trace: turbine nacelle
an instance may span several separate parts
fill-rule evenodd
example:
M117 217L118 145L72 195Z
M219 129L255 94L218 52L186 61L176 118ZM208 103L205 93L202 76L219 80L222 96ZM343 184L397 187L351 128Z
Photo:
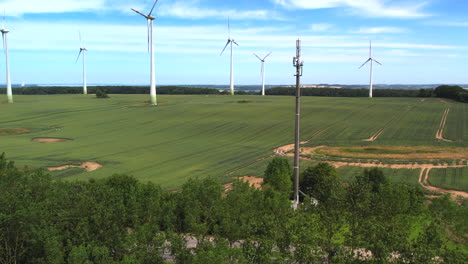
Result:
M5 29L1 29L0 32L1 30L2 34L5 34L11 32L9 30Z

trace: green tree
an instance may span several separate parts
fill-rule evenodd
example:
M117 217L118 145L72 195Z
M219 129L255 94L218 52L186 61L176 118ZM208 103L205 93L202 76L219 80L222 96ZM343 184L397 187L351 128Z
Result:
M99 98L103 99L105 98L109 98L109 97L106 92L102 90L99 87L96 91L96 97Z
M324 203L335 200L339 196L340 188L340 181L337 173L334 167L327 163L319 163L312 167L307 168L302 174L300 185L301 190L308 195L312 196L320 202L318 203Z
M268 165L264 173L264 184L270 186L274 189L278 191L290 194L292 187L292 182L291 180L292 172L291 168L287 159L279 157L275 157Z

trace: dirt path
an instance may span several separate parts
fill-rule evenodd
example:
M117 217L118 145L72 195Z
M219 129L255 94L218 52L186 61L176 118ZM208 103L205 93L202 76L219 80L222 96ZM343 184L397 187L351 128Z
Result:
M98 169L104 166L98 163L94 162L87 161L89 162L83 162L79 165L66 165L55 167L47 167L47 170L52 171L63 170L74 167L78 168L82 168L85 169L86 172L90 172Z
M461 198L466 199L468 198L468 194L467 192L451 190L435 187L430 185L428 180L430 171L433 169L442 168L458 168L467 167L467 165L451 164L445 164L435 165L430 163L424 164L419 164L414 163L410 164L385 164L377 161L366 163L353 162L339 161L329 161L317 160L310 158L300 156L300 159L305 160L320 162L326 162L332 165L337 168L345 166L350 166L366 168L370 168L377 167L381 168L404 169L420 169L419 182L421 186L427 190L435 192L451 194L454 200L456 200L461 197ZM294 149L294 144L290 144L285 146L280 147L273 150L275 155L293 157L294 153L288 152ZM300 153L314 154L316 150L327 146L315 146L317 147L307 148L304 152L302 148Z
M364 139L361 141L369 141L373 142L374 141L383 133L385 128L382 128L380 129L373 135L369 138L368 139Z
M437 131L435 138L441 140L448 142L452 142L452 140L445 139L443 136L443 134L446 124L448 115L450 111L450 108L446 108L442 117L439 128Z
M446 193L451 194L453 199L456 200L460 197L464 199L468 199L468 193L462 191L458 191L445 189L440 188L429 185L428 181L430 172L433 167L429 167L427 166L422 168L419 177L419 184L425 189L429 191L442 193Z

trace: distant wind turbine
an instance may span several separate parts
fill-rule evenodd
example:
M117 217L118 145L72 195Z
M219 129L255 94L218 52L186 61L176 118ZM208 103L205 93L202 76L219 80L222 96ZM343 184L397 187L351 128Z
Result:
M156 92L156 82L154 66L155 65L154 60L153 39L153 21L155 18L152 14L153 11L158 1L159 0L156 0L149 13L146 15L132 8L131 10L139 14L147 19L148 42L148 50L150 54L150 99L151 105L157 105Z
M376 60L372 57L372 44L370 40L369 56L368 60L359 67L360 70L366 63L370 62L370 77L369 94L369 98L372 98L373 96L373 62L375 62L379 64L379 65L383 65L381 63Z
M230 46L231 55L230 60L230 87L231 95L234 95L234 85L233 66L233 43L238 46L239 46L237 42L233 39L231 38L230 31L230 26L229 17L228 19L228 39L226 44L220 55L222 55L229 44Z
M80 47L80 48L78 56L75 63L77 63L80 56L83 54L82 59L83 57L83 94L86 95L87 95L87 90L86 73L86 64L85 55L87 51L87 49L83 46L82 41L81 34L79 31Z
M273 52L269 52L262 60L257 54L254 53L254 54L261 62L261 68L262 84L262 96L266 95L265 94L265 66L264 68L265 59Z
M5 54L6 62L6 85L7 93L8 103L13 103L13 99L11 83L10 76L9 61L8 54L8 50L7 33L9 33L9 30L5 29L5 14L4 12L2 28L0 31L2 32L3 44Z

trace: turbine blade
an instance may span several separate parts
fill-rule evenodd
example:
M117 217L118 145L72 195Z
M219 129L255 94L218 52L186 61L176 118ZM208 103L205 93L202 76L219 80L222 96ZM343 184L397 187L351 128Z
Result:
M372 58L372 43L370 39L369 48L369 58Z
M228 40L225 46L220 54L220 57L222 55L229 44L230 44L231 40Z
M81 54L83 50L81 48L79 52L79 53L75 62L75 64L76 64L81 55Z
M257 54L253 53L261 62L262 60Z
M231 41L236 45L239 46L239 44L234 40Z
M372 60L380 65L383 65L381 63L374 59L372 59Z
M5 27L6 13L5 9L4 8L4 14L3 16L2 29L6 28Z
M272 51L266 55L263 60L265 60L272 52Z
M5 46L5 33L2 32L3 47L4 53L6 53Z
M370 61L373 59L369 58L370 59L366 60L367 61L363 63L359 68L360 69L361 68Z
M156 0L153 6L148 15L149 16L151 16L152 13L158 1L159 0Z
M143 17L148 18L148 16L132 8L131 10L137 13L138 14L142 15Z

